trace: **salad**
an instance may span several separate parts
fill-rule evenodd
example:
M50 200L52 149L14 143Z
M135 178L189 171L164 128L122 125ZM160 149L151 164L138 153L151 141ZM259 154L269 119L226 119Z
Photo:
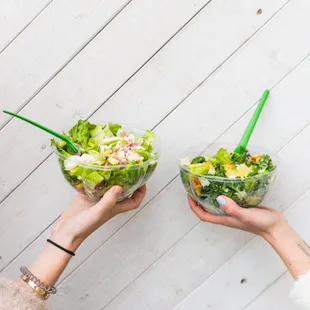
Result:
M67 181L77 190L95 199L101 198L108 189L115 185L119 185L123 187L123 192L122 199L130 196L133 192L147 181L157 166L158 154L154 151L155 133L149 130L143 132L143 135L139 136L131 131L127 131L122 125L110 123L106 124L92 124L86 120L79 120L77 124L71 129L67 135L78 147L80 151L78 154L73 154L69 145L64 141L52 139L51 143L54 148L59 160L63 174Z
M231 198L242 207L251 207L256 206L261 203L268 190L269 185L273 182L274 176L274 172L276 168L270 156L266 154L255 154L251 155L246 149L243 149L240 154L234 152L230 152L224 148L220 148L215 155L198 156L192 159L185 157L180 160L181 177L186 190L204 207L208 210L220 214L221 210L216 200L217 196L224 195Z

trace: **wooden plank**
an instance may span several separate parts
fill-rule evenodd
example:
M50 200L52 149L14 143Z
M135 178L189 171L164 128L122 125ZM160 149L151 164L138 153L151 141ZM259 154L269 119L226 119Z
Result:
M176 308L177 310L194 308L195 310L204 309L208 306L213 309L225 309L229 306L232 309L242 309L265 289L269 285L273 283L286 269L281 260L271 247L262 238L256 237L253 241L211 277L207 279L195 290ZM292 226L298 230L306 240L310 239L310 230L307 221L300 220L310 215L310 211L307 205L310 195L310 182L306 180L310 172L310 168L305 168L304 161L307 155L302 155L304 149L310 146L309 140L310 134L310 125L280 152L283 159L282 169L279 177L283 180L281 191L279 189L277 200L274 204L279 205L286 204L287 198L292 202L292 197L299 198L289 210L285 213ZM303 184L299 183L299 188L291 188L292 182L289 180L296 180L300 177L303 181ZM240 280L246 278L247 282L241 285ZM234 298L233 306L231 303L232 298ZM294 170L289 168L294 166Z
M199 283L199 279L213 273L251 239L250 235L237 230L233 231L227 228L208 225L198 225L162 257L145 271L123 291L118 294L114 300L106 306L100 309L130 309L134 304L136 309L172 309L179 302ZM180 189L179 196L182 192ZM174 199L173 204L176 203Z
M67 271L67 272L71 272L73 268L79 265L91 253L120 228L134 213L129 213L117 218L110 222L102 228L102 230L93 236L89 243L86 243L83 252L75 259L73 263ZM284 66L275 67L272 65L269 66L269 70L262 72L262 76L272 76L275 82L283 76L283 74L287 74L289 71L288 63L283 64ZM34 243L26 253L22 255L20 259L25 262L33 256L44 242L45 236L44 234L38 241ZM2 208L7 208L11 210L12 214L16 217L18 217L18 211L15 212L16 204L16 198L10 197L2 204ZM53 186L57 187L56 191L58 195L65 198L68 202L72 194L67 191L68 187L63 187L65 188L58 187L58 182L53 180ZM37 181L40 177L42 178L46 177L44 173L38 172L37 177L28 179L25 186L30 190L35 187ZM256 90L248 93L248 97L243 101L247 101L247 102L250 107L250 103L254 103L260 90L260 85L258 85ZM43 196L42 199L38 196L28 197L30 205L35 203L38 207L42 204L46 203ZM2 257L2 261L0 263L0 267L3 268L15 257L10 255L9 256L5 255L5 249L3 249ZM39 234L48 224L48 219L44 218L37 225L37 233ZM51 222L61 211L63 207L63 203L58 205L51 205L55 213L55 216L50 218ZM220 7L219 5L218 16L218 20L214 20L214 25L218 24L225 21L225 14L223 20L221 19L222 13L222 2ZM216 87L218 88L221 84L224 77L231 69L231 64L225 70L223 77L219 76L216 83L218 83ZM38 139L40 142L40 137L36 136L37 131L33 130L32 129L31 134L33 138L32 140L27 142L30 144ZM240 12L243 12L241 8L245 8L249 5L253 5L249 2L243 1L238 2L240 6ZM293 68L293 62L297 63L297 55L293 53L291 54L294 59L289 59ZM28 212L29 220L36 214L37 210L34 209L32 212ZM205 12L203 13L205 17L215 17L212 14L208 13L208 6ZM302 46L296 46L297 51L302 53L299 56L303 55L304 51ZM128 119L123 121L129 123L133 115L125 112L124 115L128 115ZM254 44L253 46L249 46L249 53L252 53L252 51L257 49L257 46ZM8 270L8 274L13 273L16 265L12 265ZM49 168L45 169L54 169L51 167L54 167L50 160L46 163L42 165L49 165ZM23 127L15 127L20 129L16 131L19 132L26 130L29 127L25 126ZM239 95L243 92L238 88L235 89L239 91L235 95L236 98L240 99ZM239 20L240 22L245 15L242 13L236 20ZM236 116L237 115L232 115L231 119L228 121L233 122ZM155 114L156 110L156 106L152 108L154 109L149 112ZM197 28L193 27L193 32L191 33L193 37ZM112 119L113 114L108 114L104 115ZM21 248L15 248L16 256ZM278 2L279 6L277 8L273 7L274 11L279 8L282 3ZM235 6L231 7L232 13L236 10ZM255 66L253 67L254 64L252 64L252 70L258 70ZM242 23L244 28L248 28L248 25ZM178 40L181 40L182 36L177 39L177 46L179 45ZM282 38L279 43L281 47L283 45ZM216 26L209 28L212 29L216 32ZM219 40L219 44L218 48L220 48L222 40ZM145 79L143 74L141 77L141 82ZM221 131L218 127L218 135L221 135ZM14 195L19 195L19 188ZM38 105L37 107L37 111L42 111ZM163 53L158 55L158 57L163 57L160 55L164 55L164 50ZM257 78L253 76L253 80L257 81ZM244 111L240 109L240 115ZM20 123L16 122L16 124L22 126ZM0 220L1 218L1 207L0 210ZM159 184L163 184L165 180L164 180ZM183 41L183 44L186 44L186 41ZM237 60L239 64L241 59ZM184 58L188 55L185 53ZM27 246L26 242L23 247ZM31 237L35 237L34 233ZM42 152L46 151L43 148ZM21 261L18 258L17 262ZM206 18L204 18L204 20L209 20ZM19 142L24 143L23 140ZM212 13L215 11L212 9ZM10 232L14 234L14 231ZM175 43L173 41L171 44ZM260 67L260 62L258 64ZM188 35L185 36L188 38ZM202 27L200 23L200 27ZM248 57L247 55L244 56ZM64 121L65 119L61 120ZM250 15L250 9L249 12ZM164 173L163 176L164 179ZM13 231L13 225L12 228Z
M290 291L294 282L289 272L285 272L280 278L265 291L252 303L244 308L244 310L252 310L271 309L292 310L292 309L296 310L300 309L301 310L305 308L298 307L289 297Z
M34 0L26 2L22 0L2 0L0 3L0 53L30 24L42 10L44 10L52 0Z
M41 89L92 39L120 10L128 4L131 0L90 0L86 2L82 0L72 1L68 0L64 1L54 0L46 9L10 46L0 57L0 95L2 103L1 106L14 111L20 110ZM1 112L0 117L0 126L2 126L8 121L9 117Z
M203 7L207 4L209 0L166 0L162 1L146 0L137 0L129 4L124 11L115 19L62 71L23 109L23 114L28 116L60 131L66 129L78 119L87 117L95 110L133 74L192 17ZM3 165L0 177L0 201L5 197L47 157L51 150L45 146L49 144L49 136L17 120L13 120L0 131L0 148L6 147L5 154L1 153L0 161ZM27 88L28 82L32 89L35 83L40 85L41 78L38 74L46 76L47 70L54 68L48 57L43 57L43 61L48 61L49 65L43 66L44 62L39 63L44 70L38 70L38 63L42 58L34 57L35 63L25 61L22 66L18 65L21 60L12 62L14 57L19 57L19 53L8 54L11 60L0 58L0 80L8 79L2 73L15 72L14 76L0 84L0 92L1 102L5 102L10 109L14 109L13 102L19 104L18 96L22 95L21 89L15 89L21 83L17 83L18 72L22 72L21 76L35 70L34 78L28 77L21 86ZM106 14L106 19L112 15L111 8L114 8L124 0L107 0L99 3L105 4L107 8L101 6L93 10L96 17L91 14L90 19L99 20L102 25L105 21L100 14ZM27 153L31 152L33 156L29 157L26 164L17 159L17 152L11 142L11 136L15 137L15 142L20 152ZM88 16L87 11L99 0L85 1L80 0L80 6L70 1L72 6L82 7L87 6L82 16ZM78 36L78 42L82 45L81 34L78 29L74 31L68 26L60 25L55 31L62 32L64 28L69 28L68 34ZM64 47L67 54L70 50L68 43L64 42L57 56ZM8 162L15 163L15 170L8 169ZM38 37L31 31L32 40L38 41ZM71 11L67 3L70 17L78 8ZM53 12L57 15L60 10L55 8ZM45 28L41 25L38 35ZM68 23L64 13L63 22ZM44 51L45 42L39 50ZM48 32L44 31L41 35L46 36ZM31 43L25 36L26 44ZM276 2L284 3L284 0L277 0ZM79 26L84 28L84 22ZM49 22L43 19L44 24ZM58 32L55 38L59 38ZM76 25L73 21L71 26Z
M136 309L171 309L204 280L219 268L234 254L244 246L253 236L233 230L202 223L188 234L180 242L158 261L147 270L113 301L105 309L123 309L132 308L134 304ZM309 109L310 91L308 85L310 74L310 62L306 60L278 86L272 92L269 103L266 107L261 122L258 127L253 138L254 145L266 138L266 132L276 131L269 137L270 149L274 154L283 147L281 143L287 144L296 134L296 130L310 123ZM295 173L302 180L287 193L280 196L276 193L289 191L287 185L284 189L281 181L275 190L273 205L285 209L304 191L310 187L310 182L306 181L309 171L305 171L301 164ZM292 163L296 161L302 148L301 144L296 145L295 140L281 151L281 171L286 171L280 174L279 180L286 182L290 177ZM251 110L226 134L233 142L243 132L235 128L245 128L238 125L249 119L253 111ZM275 120L289 114L291 115L290 124L279 121L275 127ZM291 107L292 97L299 103L294 105L294 114L291 113ZM214 309L227 309L227 304L214 307ZM298 95L293 92L295 85L300 86ZM194 305L186 303L187 308L196 309L195 301ZM206 300L201 309L206 309L210 301ZM239 273L243 270L241 261L239 268L234 267ZM225 273L222 273L222 287L225 287L224 282ZM215 294L219 299L222 297L214 291L209 295ZM176 197L174 205L179 203ZM205 292L201 292L201 300L203 297ZM256 245L258 251L262 248ZM152 295L147 292L157 292ZM295 150L295 155L290 154ZM237 304L236 309L241 309Z
M2 204L0 209L1 215L0 236L1 234L1 252L0 269L24 249L25 245L29 244L37 236L38 231L42 231L50 223L50 219L58 216L66 204L68 204L73 196L73 191L68 188L66 183L59 171L57 160L52 156L40 171L40 173L34 173L35 187L29 188L26 183L22 184L19 189L18 194L11 196L9 200ZM68 191L65 198L61 192L50 190L51 185L50 180L59 184L59 188L63 187ZM25 225L25 223L35 223L32 225ZM12 242L7 242L7 240L15 240ZM11 230L11 227L15 227L14 231ZM35 199L29 199L32 195ZM31 215L31 220L28 216ZM26 230L23 232L23 228Z
M125 113L120 113L116 118L121 122L128 122L129 116L135 126L145 128L151 125L156 125L174 109L225 61L229 58L259 29L272 18L275 13L289 1L260 1L252 2L239 1L229 2L221 0L211 2L204 10L157 55L129 81L91 118L95 121L99 121L110 115L115 118L115 111L124 110ZM256 15L256 7L264 7L264 14Z

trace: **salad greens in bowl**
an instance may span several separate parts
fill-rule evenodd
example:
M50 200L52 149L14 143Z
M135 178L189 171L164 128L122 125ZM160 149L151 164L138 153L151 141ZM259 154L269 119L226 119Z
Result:
M75 126L71 128L66 136L70 138L78 147L80 151L78 154L73 154L72 150L68 144L61 140L52 139L51 143L60 163L61 170L65 178L73 188L82 193L87 195L91 200L99 200L112 186L117 185L121 186L123 190L120 200L128 198L140 187L145 184L152 174L157 166L159 155L157 146L155 142L155 133L149 130L142 130L130 128L124 125L110 123L104 124L92 124L86 120L79 120Z
M217 196L224 195L232 199L239 205L244 208L255 207L259 205L263 200L275 178L276 166L270 156L254 149L248 150L242 149L240 154L234 152L232 147L213 145L202 154L197 156L200 152L193 149L193 147L186 157L182 156L179 160L180 175L184 186L187 192L206 210L214 214L223 215L225 214L224 210L220 207L216 200Z

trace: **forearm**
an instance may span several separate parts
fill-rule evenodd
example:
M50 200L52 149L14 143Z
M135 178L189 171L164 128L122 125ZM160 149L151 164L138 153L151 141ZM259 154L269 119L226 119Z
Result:
M47 242L46 244L41 252L29 267L29 270L39 279L47 285L54 286L58 280L72 258L72 256L51 244ZM78 247L80 243L64 237L62 236L52 236L51 239L58 244L67 249L71 251L75 252Z
M44 248L41 252L29 267L29 270L39 279L43 282L51 286L54 286L68 264L72 256L68 254L48 243L47 243Z
M265 238L275 250L279 255L285 264L295 280L297 280L300 276L305 274L310 268L310 247L304 242L296 231L287 223L283 223L281 226L276 228L272 233L268 234Z

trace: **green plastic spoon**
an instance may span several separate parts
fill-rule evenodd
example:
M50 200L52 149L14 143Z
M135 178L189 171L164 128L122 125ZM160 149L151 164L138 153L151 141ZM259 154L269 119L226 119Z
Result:
M35 126L39 128L64 141L71 147L72 151L76 154L80 152L79 148L76 146L74 142L73 142L67 137L51 129L33 121L22 116L18 114L13 113L6 110L3 110L3 112L10 115L18 118Z
M265 90L255 111L243 135L239 143L234 152L240 154L242 150L247 148L247 146L258 120L264 106L269 95L270 91L268 90L269 89Z

